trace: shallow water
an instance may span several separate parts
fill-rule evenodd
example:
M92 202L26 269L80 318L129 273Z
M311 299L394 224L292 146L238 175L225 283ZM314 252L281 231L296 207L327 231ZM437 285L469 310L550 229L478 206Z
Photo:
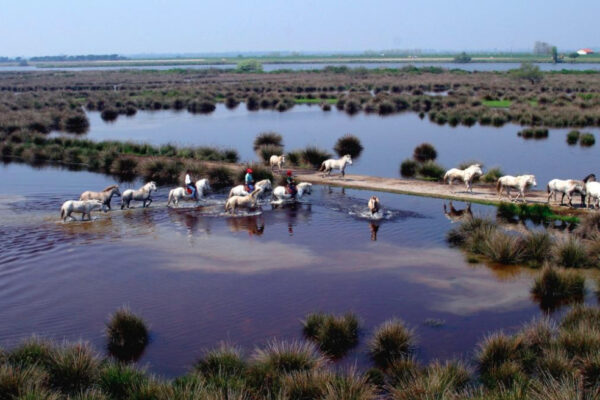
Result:
M252 142L257 134L266 131L275 131L282 134L286 150L302 148L308 145L315 145L331 151L337 139L348 132L359 137L364 147L362 155L347 169L348 173L393 177L398 177L400 161L412 156L413 149L422 142L431 142L438 151L438 162L448 169L468 160L478 160L488 167L500 166L504 173L514 175L532 173L536 175L539 188L543 188L550 179L581 179L591 173L600 173L597 169L598 144L592 147L570 146L565 142L568 129L551 129L547 139L524 139L516 135L522 127L511 124L498 128L489 126L443 126L420 119L416 113L397 114L383 117L373 114L360 113L352 116L335 109L326 113L317 106L298 105L286 112L267 110L251 112L242 105L231 111L220 103L214 113L206 115L194 115L187 112L162 111L152 112L142 111L131 117L120 117L114 122L104 122L97 112L88 113L91 125L90 132L83 136L96 140L130 140L155 144L172 143L182 145L210 145L235 148L243 160L257 160L252 148ZM585 128L584 132L593 132L600 141L600 128Z
M276 63L263 63L263 71L268 72L282 70L320 70L329 66L338 67L377 69L384 68L401 68L412 65L420 68L427 67L435 67L449 69L460 69L468 71L505 71L521 67L519 63L446 63L410 62L393 62L389 63ZM186 69L236 69L236 64L207 64L203 65L159 65L137 66L104 66L82 67L66 67L38 68L34 66L0 66L0 71L16 71L25 72L29 71L62 70L78 71L93 70L153 70ZM572 70L600 70L600 63L563 63L559 64L545 63L534 63L544 71L559 71L563 69Z
M364 327L360 346L339 362L343 365L369 366L364 342L375 326L392 317L400 317L417 330L420 360L457 356L469 358L476 342L489 331L501 329L512 330L542 312L529 293L533 273L515 268L490 268L466 263L462 253L447 246L444 235L454 222L444 216L442 200L380 193L384 218L376 222L365 216L369 192L317 186L302 205L273 208L267 203L253 216L227 217L220 214L225 194L211 194L203 207L173 209L165 208L168 187L160 187L151 208L121 211L115 198L112 213L95 213L93 222L59 222L59 207L63 201L75 198L85 189L100 189L114 182L109 176L51 168L37 170L25 165L12 164L0 166L0 321L0 346L9 347L34 333L57 339L85 339L101 350L105 342L103 331L107 316L121 305L128 305L151 324L152 341L139 362L157 373L172 376L185 372L206 348L215 347L222 339L240 345L248 352L275 337L285 339L301 338L301 320L307 313L319 310L339 313L353 311L363 319ZM475 214L493 215L493 208L473 205ZM426 324L428 318L443 321L438 328Z

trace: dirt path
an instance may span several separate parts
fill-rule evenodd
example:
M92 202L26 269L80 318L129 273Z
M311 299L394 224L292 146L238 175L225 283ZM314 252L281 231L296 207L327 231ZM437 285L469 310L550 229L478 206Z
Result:
M343 178L339 175L333 175L329 177L322 177L321 173L310 171L296 171L299 176L298 180L319 184L386 192L438 198L477 203L497 205L508 200L506 195L499 197L496 192L495 185L485 184L474 184L472 193L466 193L464 184L455 184L451 186L437 182L432 182L408 179L386 178L361 175L347 175ZM574 209L552 202L551 207L556 214L573 215L592 212L579 207L580 197L575 195L572 202L578 206ZM526 193L526 198L528 203L546 204L547 195L545 191L535 190ZM517 194L513 190L512 195Z

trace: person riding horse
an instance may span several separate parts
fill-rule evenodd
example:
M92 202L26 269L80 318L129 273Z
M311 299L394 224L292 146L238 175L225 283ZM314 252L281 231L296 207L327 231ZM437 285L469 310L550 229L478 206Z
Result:
M297 193L296 183L291 170L288 170L286 173L287 177L286 178L287 190L291 195L295 197Z
M251 168L246 169L245 182L245 188L248 193L253 192L255 187L254 184L255 184L254 179L252 175L253 172Z
M188 194L191 194L191 196L194 200L198 201L197 194L197 190L195 186L192 182L191 178L188 171L185 177L185 184Z

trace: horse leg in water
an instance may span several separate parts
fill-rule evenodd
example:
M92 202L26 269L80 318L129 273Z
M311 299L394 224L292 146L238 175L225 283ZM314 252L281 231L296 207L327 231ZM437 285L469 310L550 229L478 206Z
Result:
M148 197L146 201L148 202L146 203L145 207L149 207L149 206L152 202L153 201L151 197Z

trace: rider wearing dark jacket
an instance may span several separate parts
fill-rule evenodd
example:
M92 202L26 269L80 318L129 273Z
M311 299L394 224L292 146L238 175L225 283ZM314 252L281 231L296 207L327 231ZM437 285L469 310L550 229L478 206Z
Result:
M287 191L288 189L289 193L295 196L297 192L296 183L291 170L288 170L286 173L287 177L286 178Z

